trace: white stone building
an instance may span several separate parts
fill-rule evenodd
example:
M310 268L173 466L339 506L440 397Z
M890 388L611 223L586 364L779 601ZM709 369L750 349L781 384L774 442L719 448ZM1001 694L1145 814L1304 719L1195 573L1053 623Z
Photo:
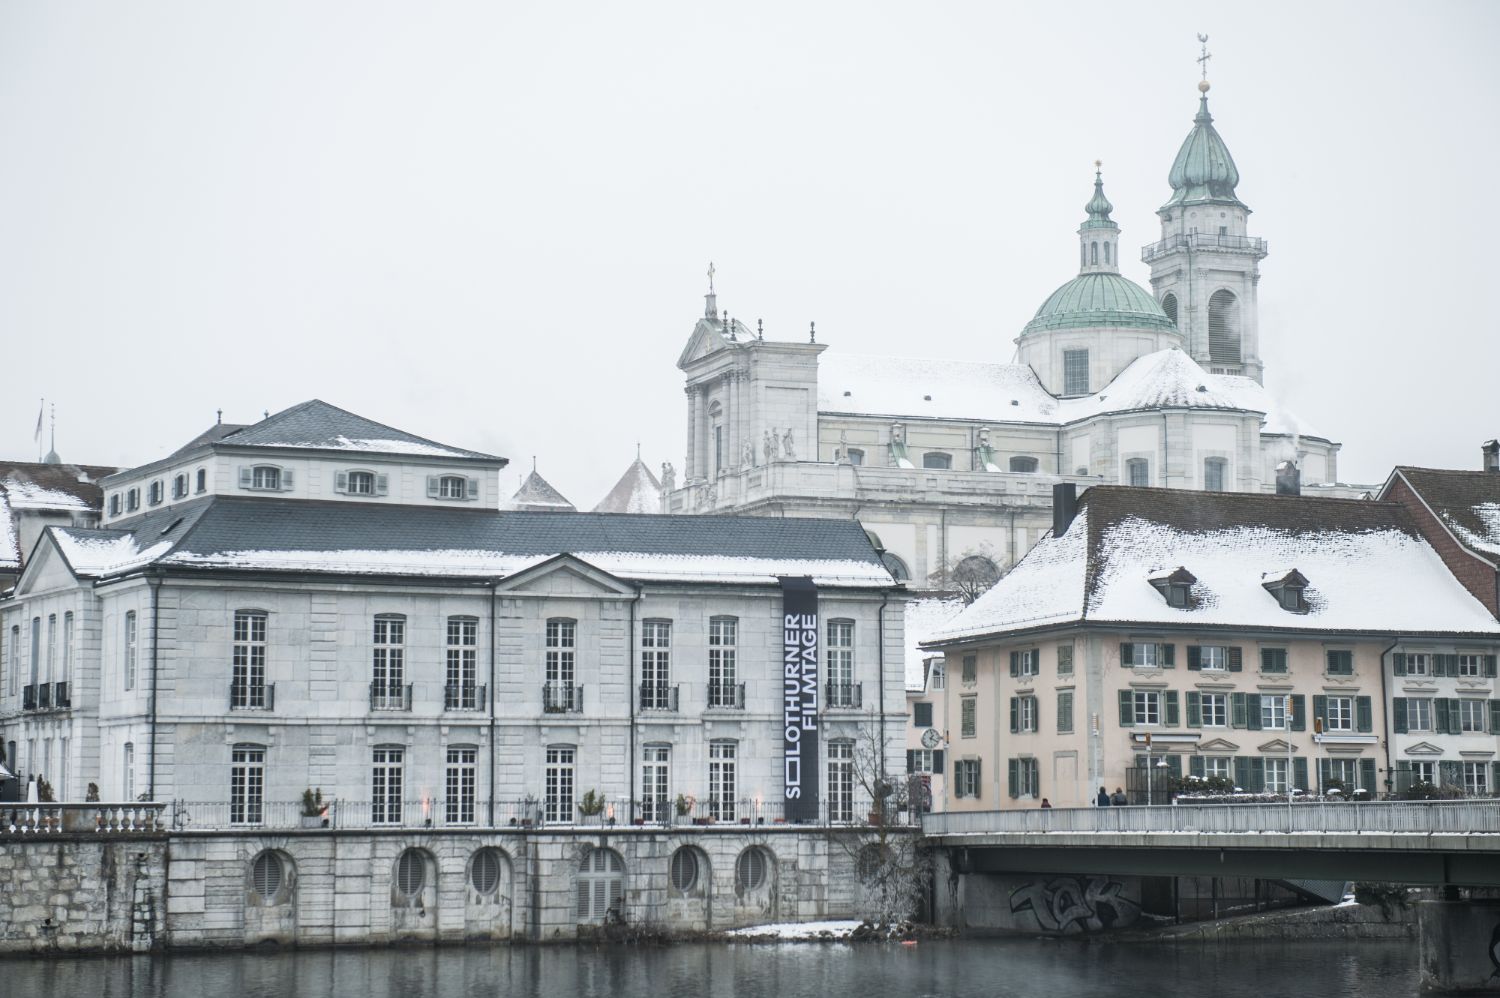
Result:
M859 525L824 521L617 515L499 510L501 458L437 444L313 400L246 427L216 426L168 458L105 479L105 523L99 528L50 527L0 610L0 739L21 774L46 777L61 800L80 800L93 782L104 799L178 800L197 825L268 823L290 813L306 788L336 801L341 823L468 825L575 821L590 790L603 807L594 820L643 821L686 819L778 821L783 793L783 577L812 579L820 612L823 815L846 821L869 808L851 771L856 741L904 717L902 594ZM899 743L879 763L902 772Z

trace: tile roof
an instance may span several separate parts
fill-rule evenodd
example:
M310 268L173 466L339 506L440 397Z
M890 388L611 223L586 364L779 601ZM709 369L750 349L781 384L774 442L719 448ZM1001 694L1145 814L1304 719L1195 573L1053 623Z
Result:
M1461 542L1475 551L1492 557L1500 555L1500 472L1434 469L1401 466L1395 469Z
M534 469L527 477L514 495L502 507L509 510L536 510L573 511L577 508L559 492Z
M658 479L638 457L609 492L591 511L598 513L661 513L662 488Z

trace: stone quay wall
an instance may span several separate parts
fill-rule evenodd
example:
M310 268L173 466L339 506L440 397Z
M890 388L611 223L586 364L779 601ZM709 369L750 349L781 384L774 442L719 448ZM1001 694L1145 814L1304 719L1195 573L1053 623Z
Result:
M488 941L568 942L602 932L606 923L669 933L715 931L767 922L857 917L864 904L856 872L861 850L874 847L875 830L689 827L528 830L325 830L176 832L112 839L84 833L6 840L0 850L0 956L65 951L120 952L275 944L319 946Z

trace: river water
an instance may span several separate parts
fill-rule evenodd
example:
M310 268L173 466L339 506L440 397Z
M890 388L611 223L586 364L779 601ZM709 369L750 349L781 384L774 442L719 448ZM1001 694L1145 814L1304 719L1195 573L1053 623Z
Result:
M993 998L1001 996L1172 998L1179 996L1226 998L1316 995L1320 998L1412 998L1418 991L1416 944L1319 942L1181 946L1011 939L926 941L914 946L887 944L686 944L663 947L496 946L288 952L242 952L125 958L25 959L0 962L0 994L41 998L267 998L355 996L362 998L571 998L576 995L621 998L820 998L911 996L926 998Z

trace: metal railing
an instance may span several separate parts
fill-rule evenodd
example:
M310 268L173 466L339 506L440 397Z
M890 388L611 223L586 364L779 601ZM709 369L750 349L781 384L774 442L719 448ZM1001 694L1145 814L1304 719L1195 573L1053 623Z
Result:
M731 709L744 710L746 701L746 687L744 683L722 682L709 682L707 690L707 707L713 709Z
M542 685L542 699L544 713L570 713L581 712L583 708L583 689L581 685L559 682L547 682Z
M167 831L163 813L166 804L154 802L128 803L84 803L0 804L0 837L90 833L104 835L147 834Z
M832 708L858 709L862 707L862 683L833 683L825 683L825 707Z
M275 684L240 682L231 682L229 696L230 710L260 710L269 711L274 710Z
M370 711L412 711L412 684L388 683L375 682L370 685Z
M673 685L650 683L641 683L639 693L639 701L640 709L644 711L649 710L676 712L679 708L679 686Z
M37 709L37 687L34 683L23 686L22 695L22 709L25 711L33 711Z
M487 707L487 689L485 685L470 683L444 685L444 701L445 711L484 711Z
M1143 262L1149 262L1179 249L1204 250L1249 251L1264 256L1267 251L1266 241L1261 238L1223 234L1194 232L1170 237L1142 248L1141 257Z
M69 683L65 681L60 681L53 684L53 707L59 709L66 709L71 707Z
M36 710L50 710L52 706L51 699L51 688L50 684L44 683L37 686L36 702Z
M1451 801L1308 802L1206 805L1134 806L933 813L922 816L923 833L930 836L1036 833L1182 833L1223 834L1246 833L1500 833L1500 799L1471 799Z

